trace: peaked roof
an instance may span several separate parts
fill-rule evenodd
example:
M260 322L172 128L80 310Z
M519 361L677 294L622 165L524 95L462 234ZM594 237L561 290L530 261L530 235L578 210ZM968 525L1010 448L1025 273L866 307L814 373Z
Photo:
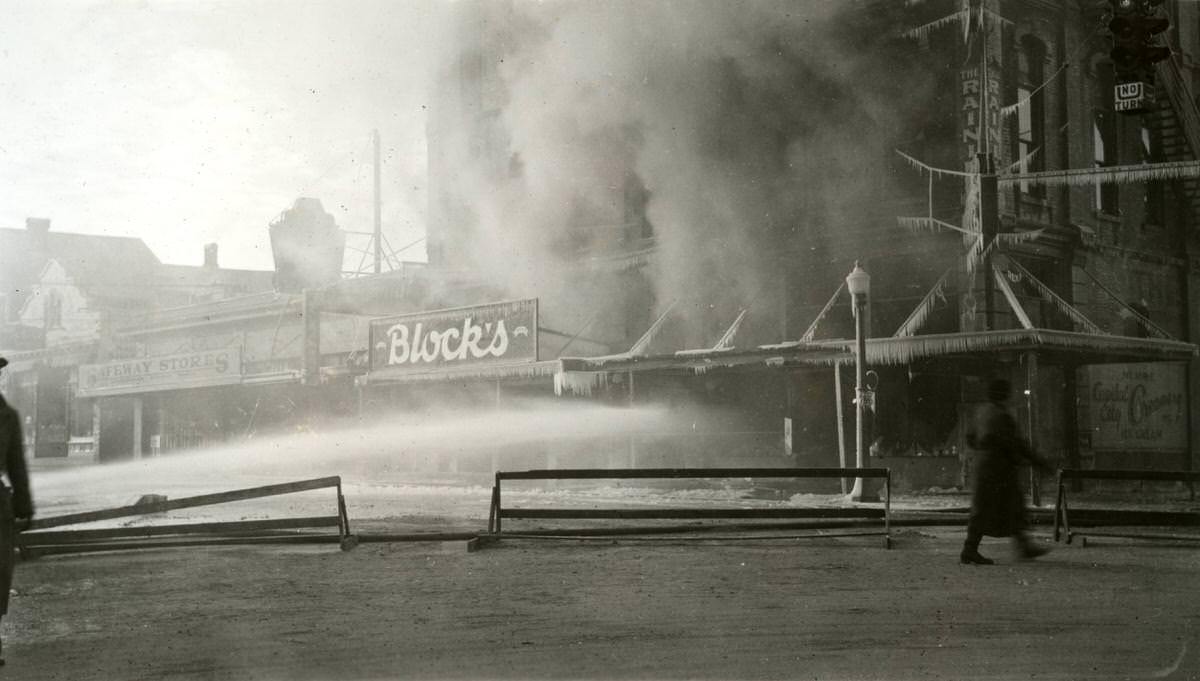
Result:
M13 296L22 303L40 278L45 267L52 260L60 264L77 285L89 292L102 297L122 297L143 298L152 292L147 286L161 263L145 243L138 238L54 232L44 234L44 245L39 247L36 236L25 229L0 229L0 293Z

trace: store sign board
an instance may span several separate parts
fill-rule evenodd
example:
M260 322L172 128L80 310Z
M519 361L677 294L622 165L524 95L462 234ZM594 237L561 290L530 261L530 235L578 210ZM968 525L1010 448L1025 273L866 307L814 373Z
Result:
M1132 364L1096 365L1089 367L1088 395L1090 402L1092 445L1095 450L1179 452L1187 449L1187 419L1188 411L1184 365L1177 363L1137 363Z
M373 320L370 327L370 371L426 371L470 365L505 364L537 361L537 299L522 300L413 314Z
M131 359L80 366L77 395L82 398L221 385L240 383L242 379L241 348L230 348L172 355Z

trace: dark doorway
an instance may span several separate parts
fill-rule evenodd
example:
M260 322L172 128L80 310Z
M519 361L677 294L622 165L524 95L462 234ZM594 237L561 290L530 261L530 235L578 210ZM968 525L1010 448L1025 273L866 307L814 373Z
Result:
M130 398L111 397L100 400L100 431L98 457L99 462L109 462L132 459L134 450L134 401Z

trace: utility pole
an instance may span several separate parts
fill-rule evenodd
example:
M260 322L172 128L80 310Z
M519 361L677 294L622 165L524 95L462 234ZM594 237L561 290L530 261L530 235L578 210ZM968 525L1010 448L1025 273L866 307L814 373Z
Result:
M381 175L380 142L379 132L376 128L372 133L374 164L374 225L373 238L374 274L380 274L382 267L382 229L381 206Z
M995 306L995 285L993 274L991 246L995 243L998 231L998 179L995 172L993 158L989 152L978 154L978 160L981 186L980 191L981 229L985 254L983 265L984 302L985 306L985 330L992 331L996 329Z
M988 51L989 32L985 28L980 31L981 47L980 53L981 107L980 152L977 156L980 185L980 225L985 255L983 265L985 317L985 331L996 330L995 307L995 286L993 278L992 258L990 248L994 244L998 230L998 184L990 142L992 125L991 106L991 77L989 72Z

